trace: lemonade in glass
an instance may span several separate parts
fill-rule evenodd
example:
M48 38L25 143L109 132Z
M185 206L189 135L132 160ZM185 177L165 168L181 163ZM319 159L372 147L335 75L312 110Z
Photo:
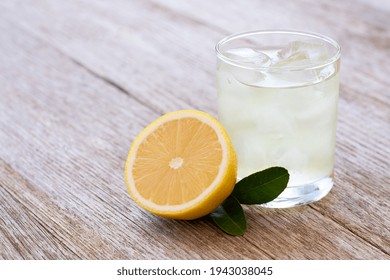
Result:
M224 125L232 141L238 157L238 179L272 166L283 166L289 171L290 177L288 187L277 199L262 206L282 208L305 204L319 200L329 192L333 185L333 173L337 109L339 90L339 69L340 47L335 41L322 35L291 31L256 31L231 35L221 40L216 46L217 56L217 75L218 113L219 121Z

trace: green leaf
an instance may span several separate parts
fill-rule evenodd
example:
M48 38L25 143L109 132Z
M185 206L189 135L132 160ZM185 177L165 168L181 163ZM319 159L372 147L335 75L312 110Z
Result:
M247 226L246 219L244 212L240 204L237 199L230 195L219 207L210 214L210 216L219 228L220 228L227 233L234 236L239 236L244 234L246 230Z
M289 178L289 173L285 168L279 167L272 167L267 169L254 173L246 177L241 180L236 184L232 194L240 203L245 204L261 204L269 202L273 200L279 196L287 186Z

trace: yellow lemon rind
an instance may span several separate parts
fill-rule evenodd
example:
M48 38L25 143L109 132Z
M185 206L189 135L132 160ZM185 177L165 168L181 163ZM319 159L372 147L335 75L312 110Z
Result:
M236 182L237 166L237 158L232 144L225 130L220 123L207 113L195 110L181 110L163 115L146 127L135 139L130 149L125 168L125 180L128 191L133 200L144 209L159 216L168 218L188 220L195 219L206 215L211 212L223 202L232 192ZM143 198L138 192L132 177L130 173L135 159L138 148L142 141L162 124L171 120L180 119L186 117L192 117L202 121L211 126L216 132L222 147L223 157L220 169L215 179L209 187L198 197L182 205L166 206L157 205Z

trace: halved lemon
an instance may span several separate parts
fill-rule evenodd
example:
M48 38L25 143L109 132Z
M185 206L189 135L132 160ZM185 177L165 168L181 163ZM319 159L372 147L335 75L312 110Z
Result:
M170 218L187 220L201 217L211 212L221 204L232 192L236 181L237 169L237 158L231 142L225 130L220 123L208 114L195 110L182 110L166 114L149 125L137 136L132 145L126 162L125 173L125 179L128 190L135 202L145 209L157 215Z

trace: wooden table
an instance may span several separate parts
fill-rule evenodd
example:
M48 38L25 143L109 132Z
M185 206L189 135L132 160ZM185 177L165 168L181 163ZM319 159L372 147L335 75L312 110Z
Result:
M390 259L390 210L389 206L390 164L390 2L377 0L339 1L335 0L265 1L223 1L94 0L66 1L44 0L25 1L1 0L0 8L0 259ZM159 218L140 209L129 197L123 179L123 170L129 147L137 134L149 123L163 113L186 108L203 110L216 116L215 43L224 36L234 32L270 28L298 29L326 34L338 40L342 48L341 92L339 108L335 170L335 186L327 197L311 205L288 209L266 209L254 206L245 207L249 228L243 237L232 237L223 233L207 218L190 221L178 221Z

